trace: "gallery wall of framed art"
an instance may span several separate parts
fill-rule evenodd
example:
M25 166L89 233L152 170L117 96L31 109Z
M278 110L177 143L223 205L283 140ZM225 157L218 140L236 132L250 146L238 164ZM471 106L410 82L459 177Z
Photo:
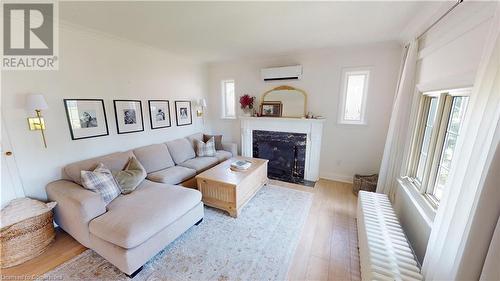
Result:
M63 99L64 104L69 127L72 140L76 140L97 137L109 135L107 120L104 103L103 99Z
M67 119L72 140L85 139L109 135L108 121L106 116L105 103L103 99L71 99L63 99L66 112ZM124 134L144 131L144 120L142 104L142 100L129 100L122 99L118 100L113 100L114 115L118 134ZM172 118L169 100L155 99L147 100L148 107L147 110L149 115L151 131L153 130L172 127ZM187 100L178 100L174 102L176 125L177 127L193 125L192 105L191 101Z
M144 123L142 109L142 102L139 100L113 100L117 130L118 134L130 133L144 131Z
M175 101L176 122L177 126L182 126L191 125L192 123L192 116L191 101Z

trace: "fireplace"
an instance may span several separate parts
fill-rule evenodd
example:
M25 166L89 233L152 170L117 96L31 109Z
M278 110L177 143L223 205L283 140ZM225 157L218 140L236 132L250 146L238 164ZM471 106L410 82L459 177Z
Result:
M268 167L268 177L272 179L282 180L287 182L305 184L309 185L311 182L304 180L305 170L305 160L306 152L307 134L300 133L280 132L272 131L252 130L253 148L253 157L267 159L269 160Z
M281 137L280 133L296 135L294 134L302 135L302 141L306 135L305 146L305 155L303 177L305 184L316 182L319 178L319 165L320 161L323 125L326 119L287 118L259 117L240 117L241 125L241 156L254 157L260 153L254 153L254 147L257 151L260 148L254 146L254 131L260 131L267 132L277 137ZM290 181L295 181L300 183L300 176L289 177ZM296 168L300 166L300 159L298 159ZM287 150L295 152L295 148ZM264 141L270 140L269 138L262 140ZM261 149L265 149L263 144ZM300 148L297 153L302 151ZM300 154L298 158L303 157Z

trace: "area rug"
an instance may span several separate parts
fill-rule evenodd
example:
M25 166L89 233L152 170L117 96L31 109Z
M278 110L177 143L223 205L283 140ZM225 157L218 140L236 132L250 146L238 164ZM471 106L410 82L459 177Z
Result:
M132 280L172 280L176 281L191 280L285 280L307 216L312 202L312 193L275 186L264 186L244 208L237 219L229 217L226 213L206 206L204 221L198 226L194 226L163 250L145 265L143 270ZM87 250L78 256L40 277L41 280L51 280L55 278L59 280L131 280L92 250Z

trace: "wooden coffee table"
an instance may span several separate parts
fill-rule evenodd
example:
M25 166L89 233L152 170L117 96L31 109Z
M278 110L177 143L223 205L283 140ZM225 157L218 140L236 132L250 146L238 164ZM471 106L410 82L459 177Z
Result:
M202 200L206 205L223 210L227 211L231 216L236 218L242 208L268 180L267 175L267 166L268 160L255 158L243 157L238 156L225 161L208 170L203 172L196 176L198 190L202 193ZM243 171L233 171L230 167L231 163L238 160L246 160L252 163L251 167Z

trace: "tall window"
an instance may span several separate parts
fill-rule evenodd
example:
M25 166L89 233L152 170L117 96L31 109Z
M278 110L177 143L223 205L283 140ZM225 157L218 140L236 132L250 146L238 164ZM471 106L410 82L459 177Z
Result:
M341 106L339 110L339 123L346 124L366 124L365 117L366 98L368 89L369 77L370 71L367 69L357 69L355 70L345 70L342 75L341 100Z
M234 80L224 80L221 82L222 94L222 118L232 119L236 118L235 105L235 84Z
M456 144L461 132L463 122L468 103L470 93L470 89L459 89L454 90L424 93L421 100L418 117L418 121L414 135L408 173L408 177L425 197L434 205L437 206L443 195L443 189L448 179L451 163L455 153Z

